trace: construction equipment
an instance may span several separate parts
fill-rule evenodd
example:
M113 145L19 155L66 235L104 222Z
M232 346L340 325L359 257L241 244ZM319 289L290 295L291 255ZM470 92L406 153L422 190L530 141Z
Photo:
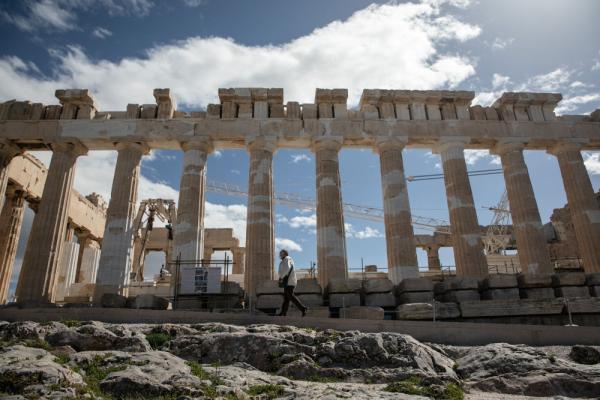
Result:
M173 236L172 227L176 217L176 210L174 200L156 199L147 199L141 201L134 222L133 227L135 231L133 251L133 263L130 277L131 281L144 281L144 263L146 248L148 241L156 219L164 223L168 231L166 250L167 261L171 259L172 243Z
M497 254L504 255L506 250L510 244L512 236L508 229L511 225L511 217L508 198L506 190L505 190L496 206L484 207L493 212L493 216L491 221L487 228L486 234L481 237L484 244L486 255Z

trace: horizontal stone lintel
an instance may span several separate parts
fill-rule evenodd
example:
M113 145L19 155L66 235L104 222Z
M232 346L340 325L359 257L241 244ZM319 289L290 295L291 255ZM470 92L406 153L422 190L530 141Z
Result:
M516 139L524 141L526 149L546 150L550 145L563 141L574 141L582 144L582 149L600 149L600 123L581 121L555 121L551 122L467 120L415 121L393 121L350 119L289 120L284 118L258 119L232 119L228 120L187 118L166 120L120 119L110 120L52 120L26 121L10 120L0 121L0 138L12 140L26 150L47 148L47 144L59 140L78 140L90 150L103 150L114 149L115 143L122 141L142 141L156 149L179 149L181 141L186 141L195 136L209 136L218 148L243 148L249 136L263 135L275 138L281 148L308 148L314 138L325 136L343 137L344 147L373 147L377 137L400 136L408 139L407 147L429 148L439 140L453 137L471 139L466 148L489 149L500 139Z

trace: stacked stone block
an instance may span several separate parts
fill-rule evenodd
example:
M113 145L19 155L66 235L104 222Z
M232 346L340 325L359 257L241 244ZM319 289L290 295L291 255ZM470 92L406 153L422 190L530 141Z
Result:
M426 278L411 278L402 280L396 288L396 295L399 304L426 303L432 303L434 299L433 286L433 282Z
M258 285L256 289L256 303L254 307L261 310L271 310L280 308L283 301L283 288L278 287L278 281L274 280L267 280Z
M555 292L556 297L570 298L583 297L590 297L589 289L586 285L586 277L584 273L574 272L570 273L564 273L554 274L552 277L552 282Z
M479 284L477 278L461 277L452 277L435 284L434 291L436 299L442 302L451 302L460 303L466 301L480 301Z
M441 320L459 318L461 315L458 305L455 303L448 303L433 302L429 303L411 303L399 305L396 310L396 318L400 320L434 320L434 314L436 320L440 319Z
M596 297L600 297L600 273L595 273L591 274L588 274L586 278L586 284L589 288L589 289L591 296Z
M520 298L517 279L515 275L507 274L493 274L486 278L481 283L481 300L511 300Z
M327 287L327 292L330 308L344 308L356 306L361 306L361 301L362 281L359 279L331 279Z
M323 304L323 300L322 289L317 280L315 279L301 279L297 281L297 285L295 289L295 293L302 303L306 306L310 308L321 307ZM289 308L295 308L295 304L291 303Z
M370 279L366 280L364 286L365 300L364 302L365 306L388 308L394 308L396 305L396 298L393 292L394 286L390 280L386 278L379 278L377 279Z
M552 287L552 275L548 274L539 274L534 275L530 274L519 274L517 277L520 294L521 299L551 299L555 297L554 289Z

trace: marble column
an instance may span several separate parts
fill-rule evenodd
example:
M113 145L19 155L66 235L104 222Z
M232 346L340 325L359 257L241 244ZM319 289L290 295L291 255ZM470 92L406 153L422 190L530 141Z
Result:
M5 201L0 214L0 304L4 304L8 299L8 293L14 265L23 220L25 200L24 192L20 190L8 189Z
M554 273L550 258L547 242L543 231L543 227L528 170L523 155L524 142L519 141L500 141L492 151L500 156L503 170L513 224L513 228L516 239L520 266L523 273L532 274L550 274Z
M581 146L577 143L562 143L552 148L549 152L557 157L568 202L568 206L574 228L580 255L583 261L583 267L586 273L600 272L600 211L589 176L585 167L581 153Z
M214 150L209 138L201 138L201 139L185 142L181 146L184 151L183 169L180 186L177 216L177 222L174 228L174 257L179 256L182 261L202 260L204 228L204 209L205 195L206 163L208 155Z
M0 139L0 210L2 210L4 203L8 180L8 166L13 157L17 155L23 153L21 149L10 141L4 139Z
M263 282L274 279L274 232L273 199L272 164L273 155L276 150L276 143L275 139L258 136L249 141L247 145L250 156L250 162L248 192L247 223L246 238L246 258L245 285L246 293L251 297L256 296L256 288Z
M326 288L330 280L340 278L344 279L348 277L344 220L338 154L343 145L342 137L321 137L313 141L312 149L316 157L317 228L317 255L318 281L322 287Z
M67 221L76 161L79 156L87 153L87 149L79 143L68 143L63 142L52 145L53 154L47 176L38 210L34 218L24 257L16 292L17 301L21 303L49 303L54 301L54 290L57 278L58 269L61 252L64 246L67 226Z
M384 217L388 266L388 277L394 284L398 284L402 279L419 277L418 265L416 251L416 246L412 224L410 206L404 171L402 152L407 139L393 138L386 137L376 140L376 149L379 154L384 208Z
M148 148L145 144L129 142L122 142L117 145L118 154L111 192L111 197L107 211L106 224L103 239L99 266L97 275L94 302L100 301L102 294L107 293L126 295L126 288L129 283L132 264L134 236L136 227L132 225L135 217L140 167L140 162L143 155L148 153Z
M481 238L481 229L478 223L472 192L464 156L464 147L468 141L457 138L449 140L442 140L439 144L437 150L441 157L443 169L451 228L452 240L457 276L481 278L488 275L487 262L483 252L483 244Z
M441 264L439 256L439 250L440 246L434 245L432 246L427 246L424 248L427 253L428 266L428 270L431 271L440 271L441 269Z

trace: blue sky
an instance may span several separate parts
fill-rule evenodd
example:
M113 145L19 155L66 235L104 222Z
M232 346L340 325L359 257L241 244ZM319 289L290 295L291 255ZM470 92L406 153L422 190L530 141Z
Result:
M600 2L592 0L506 0L502 1L434 0L419 2L377 2L357 0L318 1L134 0L33 0L0 2L0 100L18 99L55 103L54 89L83 87L92 89L102 110L124 110L127 103L152 103L152 88L171 87L181 110L199 110L217 99L218 87L284 87L285 101L313 102L315 87L348 87L350 108L355 106L363 88L460 89L476 91L475 104L488 105L504 91L559 91L565 97L557 112L564 114L584 114L600 107L600 24ZM344 202L382 208L378 158L370 149L342 150L340 157ZM279 244L290 248L300 268L316 259L314 213L278 206L276 232ZM315 198L315 164L311 151L281 149L274 158L275 190ZM556 160L543 152L525 152L543 222L547 222L554 208L562 207L566 200ZM143 160L140 196L176 198L182 159L178 151L156 151ZM382 223L347 218L349 266L368 264L387 265ZM86 194L94 190L109 197L115 152L93 152L78 161L75 188ZM242 239L245 235L245 199L211 193L207 194L207 227L233 227ZM443 180L409 183L409 193L413 214L448 220ZM248 157L243 150L220 150L209 158L208 179L247 187ZM501 174L471 179L480 224L488 224L493 215L483 207L496 205L505 187ZM425 150L406 150L405 161L406 175L440 173L439 158ZM470 169L498 168L497 160L481 151L466 153ZM600 187L600 153L584 153L595 191ZM441 251L443 265L454 265L450 248ZM33 213L28 211L22 237L27 236ZM420 265L426 265L425 253L418 251ZM21 240L19 258L26 244ZM152 264L161 262L154 254ZM47 162L48 154L39 154Z

